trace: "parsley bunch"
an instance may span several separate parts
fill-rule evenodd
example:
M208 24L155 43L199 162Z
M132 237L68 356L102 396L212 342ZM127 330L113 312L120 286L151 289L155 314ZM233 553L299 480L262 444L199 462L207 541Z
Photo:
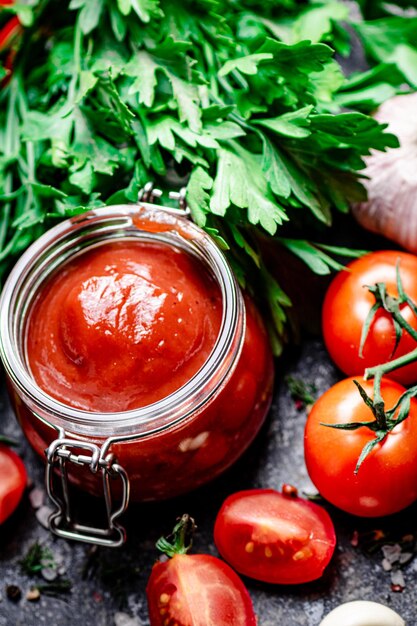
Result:
M316 22L305 21L304 10L296 0L256 2L252 0L101 0L32 0L31 4L13 7L25 27L18 42L11 80L0 90L0 270L5 273L9 262L55 221L104 204L136 202L139 189L150 179L165 188L187 183L187 198L194 221L208 231L227 252L242 285L262 295L278 353L289 301L264 263L262 239L269 234L321 274L338 265L329 254L334 251L305 240L313 223L330 224L332 210L347 211L351 201L365 197L358 173L371 149L383 150L397 145L397 139L371 118L361 112L341 112L338 99L344 78L330 46L304 40L314 22L317 32L308 35L313 41L332 40L334 49L347 49L348 39L339 21L347 18L346 8L337 1L314 3L307 9L321 12Z

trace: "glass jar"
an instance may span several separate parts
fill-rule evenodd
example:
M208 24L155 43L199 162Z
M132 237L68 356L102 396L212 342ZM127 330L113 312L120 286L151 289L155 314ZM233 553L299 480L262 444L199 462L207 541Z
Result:
M24 433L34 450L47 460L46 479L48 492L57 509L50 517L51 530L64 537L106 545L120 545L124 540L124 531L116 520L126 508L129 498L140 501L166 499L191 490L222 473L243 453L260 429L270 405L273 379L273 363L267 335L259 315L251 300L242 294L224 256L211 238L193 223L169 210L145 202L138 205L120 205L97 209L60 223L42 236L23 254L9 276L0 300L0 348L13 406ZM200 369L187 383L170 395L142 408L114 413L87 412L64 404L41 389L32 375L28 363L25 336L30 308L41 286L70 260L96 246L123 240L147 241L175 247L199 259L218 284L222 299L222 322L216 342L208 358ZM101 528L86 527L72 519L68 481L95 495L104 495L107 513L106 525Z

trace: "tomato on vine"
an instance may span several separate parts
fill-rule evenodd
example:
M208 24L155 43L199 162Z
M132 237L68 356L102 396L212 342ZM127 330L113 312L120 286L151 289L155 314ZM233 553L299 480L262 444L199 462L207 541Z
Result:
M194 525L193 520L186 514L175 527L172 536L172 542L165 539L159 540L157 547L171 558L163 562L158 562L154 566L146 589L151 626L235 626L256 626L256 619L250 597L243 583L235 572L225 563L219 559L210 555L187 555L191 543L185 545Z
M417 340L404 330L399 338L399 329L388 312L379 308L370 319L369 315L376 303L376 296L366 287L381 283L385 283L387 296L398 296L398 270L404 291L412 301L417 302L417 257L407 253L394 251L378 251L366 255L352 262L334 278L326 294L323 306L322 319L323 334L326 347L335 364L347 375L358 375L363 373L365 369L388 361L392 358L403 356L417 347ZM400 368L390 374L391 378L405 385L417 382L417 361ZM399 302L399 310L406 323L410 325L411 330L417 333L417 317L411 306L406 302ZM362 332L368 319L369 326L366 338Z
M304 444L306 465L311 479L322 496L336 506L352 514L369 517L388 515L402 510L417 499L417 401L401 384L383 377L375 391L373 382L358 378L361 389L361 395L352 377L338 382L321 396L310 412L306 424ZM379 397L377 402L372 401L375 392Z
M319 578L330 561L335 548L336 540L333 524L327 512L318 505L298 497L296 489L284 486L282 493L271 489L259 489L238 492L228 497L223 504L215 522L214 539L221 556L239 572L245 575L268 583L285 584L295 584L308 582Z

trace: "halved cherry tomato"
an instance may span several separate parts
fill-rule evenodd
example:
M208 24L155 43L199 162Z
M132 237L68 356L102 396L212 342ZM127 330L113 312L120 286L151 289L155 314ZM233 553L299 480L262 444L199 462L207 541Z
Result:
M324 426L322 424L344 424L352 422L370 422L375 418L363 401L354 383L352 377L341 381L330 388L314 405L308 417L305 432L305 460L310 477L322 496L338 507L352 514L369 517L387 515L402 510L417 499L417 399L411 399L409 417L393 429L382 442L377 444L355 474L355 468L362 450L367 443L375 439L376 433L366 427L347 431ZM391 409L405 390L400 384L388 379L382 379L381 392L387 409ZM373 382L357 378L369 397L373 395Z
M396 266L399 261L400 273L404 289L414 302L417 302L417 257L403 252L391 251L379 251L364 256L348 265L346 270L339 273L332 282L325 296L322 315L322 322L324 341L331 357L338 367L347 375L362 375L365 369L385 362L391 359L395 343L395 329L389 314L378 310L371 327L363 349L363 358L359 357L359 352L362 329L368 314L375 301L374 297L365 286L371 286L378 282L385 282L389 295L398 296L396 281ZM417 361L391 373L391 378L406 385L417 381ZM395 352L397 358L417 347L417 344L405 331ZM410 325L417 330L417 319L408 305L402 305L401 313Z
M21 499L27 483L27 475L23 462L17 454L4 444L0 444L0 525L15 511Z
M305 583L319 578L328 564L334 551L336 540L333 524L327 512L321 506L300 498L290 489L285 490L286 495L270 489L260 489L239 492L227 497L216 519L214 534L215 543L222 557L240 573L265 582L283 584Z
M256 620L250 597L243 583L237 575L227 564L210 555L195 555L177 554L171 559L154 565L146 590L148 601L151 626L241 626L256 626Z

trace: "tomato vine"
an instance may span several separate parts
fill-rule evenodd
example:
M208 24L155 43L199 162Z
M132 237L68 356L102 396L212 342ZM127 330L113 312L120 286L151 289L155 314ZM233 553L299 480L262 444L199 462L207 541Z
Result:
M357 380L353 380L364 402L372 412L374 419L366 422L352 422L341 424L330 424L322 423L323 426L344 430L354 430L364 427L372 430L375 434L375 438L367 443L363 448L356 465L354 474L357 474L362 464L376 445L380 443L400 424L409 417L410 407L410 399L417 395L417 385L412 386L404 392L390 409L386 409L384 400L381 393L381 383L382 377L401 367L417 361L417 347L405 354L395 358L395 353L404 332L417 342L417 332L407 321L401 313L401 306L407 304L417 318L417 305L404 290L400 272L400 261L398 260L396 266L396 284L398 296L389 294L385 283L379 282L367 287L369 292L375 297L375 303L370 310L363 326L358 355L363 356L363 349L376 315L379 311L383 311L389 315L395 329L395 342L391 357L387 362L374 366L365 369L364 380L373 379L373 398L369 396L361 384Z

